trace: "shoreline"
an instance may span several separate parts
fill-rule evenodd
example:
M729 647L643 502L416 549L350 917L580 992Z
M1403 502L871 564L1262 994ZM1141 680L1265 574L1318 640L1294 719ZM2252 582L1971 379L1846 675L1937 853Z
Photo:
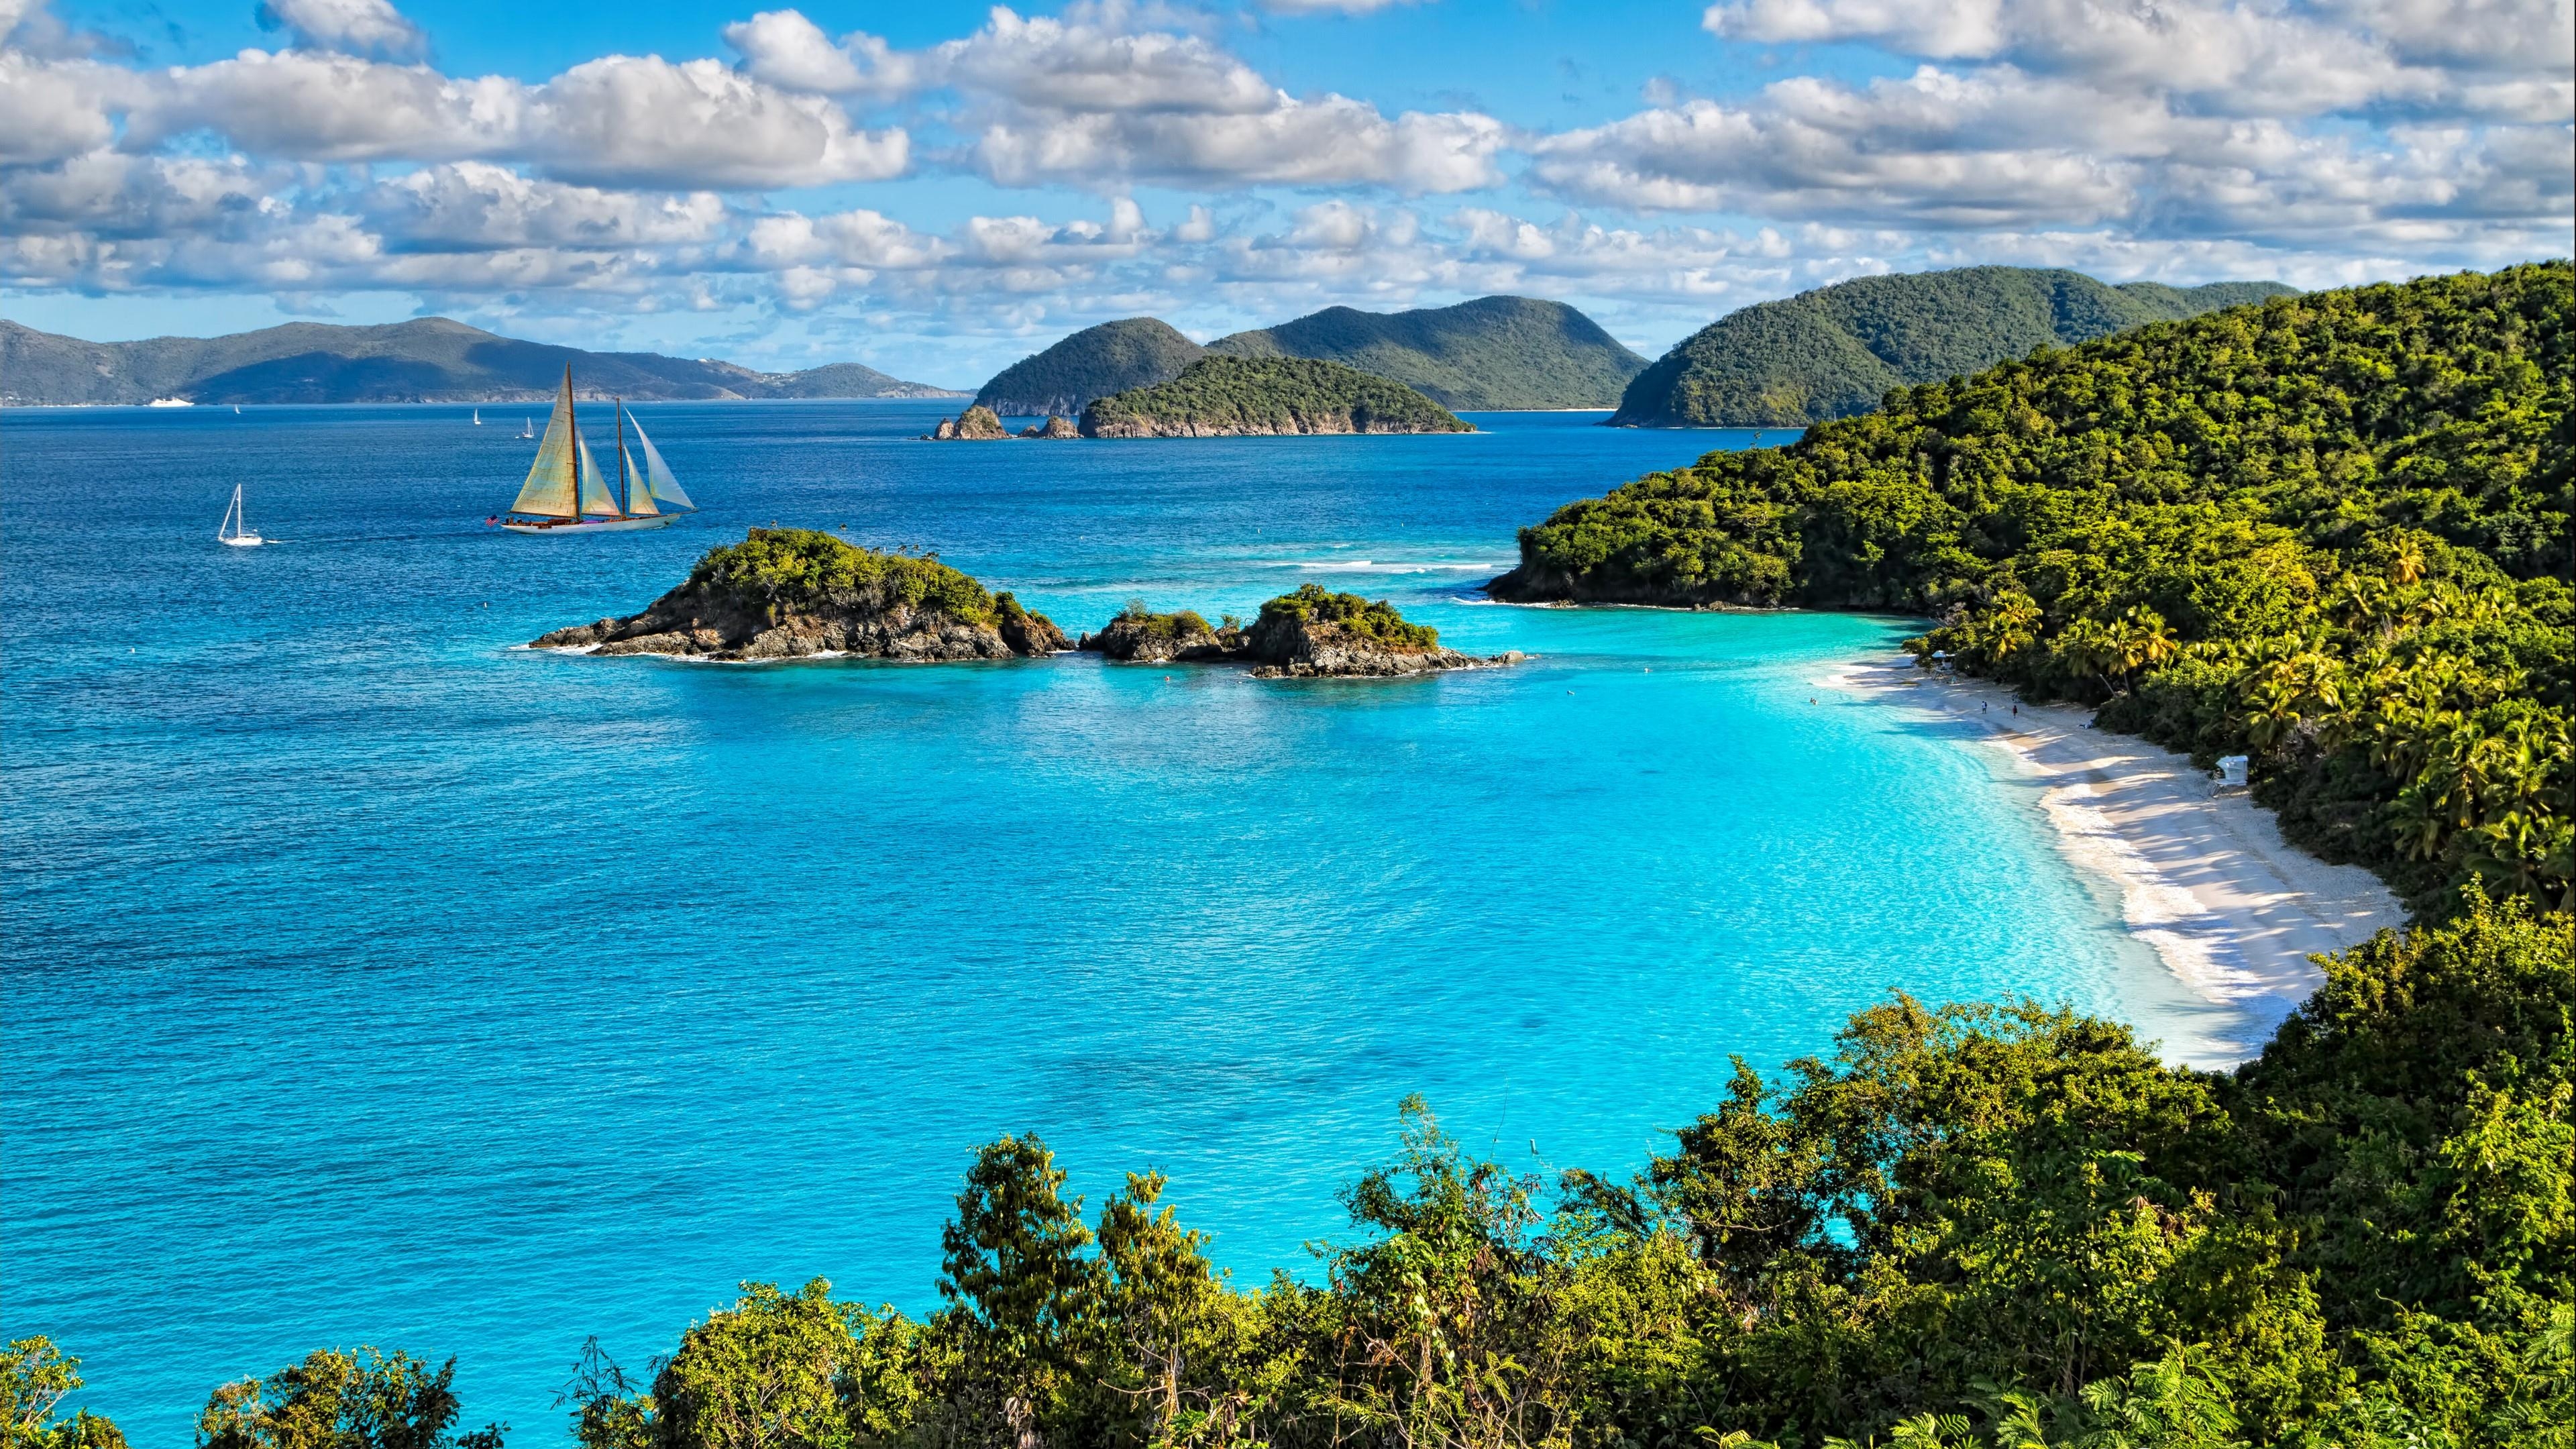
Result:
M2278 1024L2324 981L2310 955L2341 951L2408 922L2407 912L2384 884L2363 867L2324 863L2283 839L2272 816L2240 788L2221 792L2189 759L2138 737L2090 728L2090 712L2075 706L2023 704L2009 689L1989 682L1917 669L1910 658L1895 663L1856 661L1818 681L1830 688L1982 730L1977 742L1999 751L2022 776L2042 786L2038 803L2060 851L2077 870L2114 891L2128 932L2148 946L2186 993L2234 1019L2204 1036L2216 1052L2192 1052L2193 1066L2229 1065L2256 1055Z

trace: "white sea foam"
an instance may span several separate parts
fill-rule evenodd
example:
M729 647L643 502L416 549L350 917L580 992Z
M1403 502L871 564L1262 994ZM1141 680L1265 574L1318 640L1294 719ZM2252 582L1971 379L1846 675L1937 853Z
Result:
M1456 560L1382 561L1360 559L1352 560L1264 560L1258 566L1316 572L1367 572L1392 574L1446 572L1499 572L1513 567L1511 561Z

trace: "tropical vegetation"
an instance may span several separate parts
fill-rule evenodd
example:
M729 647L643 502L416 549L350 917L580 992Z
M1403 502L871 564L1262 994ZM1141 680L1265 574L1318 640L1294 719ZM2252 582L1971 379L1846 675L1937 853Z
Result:
M1799 427L1873 410L1891 390L1972 373L2042 347L2071 345L2160 320L2177 320L2290 292L2277 282L2221 282L2185 290L2148 282L2114 287L2070 270L1974 266L1941 272L1865 277L1732 312L1679 344L1629 382L1611 423L1621 426Z
M1326 360L1209 356L1193 363L1169 382L1096 399L1083 412L1080 427L1085 436L1175 436L1331 432L1464 432L1473 430L1441 406L1405 385Z
M1875 608L1935 615L1920 654L2025 691L2101 706L2099 721L2211 759L2248 754L2258 798L2278 808L2285 832L2327 858L2372 865L2419 906L2441 908L2469 881L2570 906L2576 594L2571 592L2571 390L2576 388L2576 284L2564 262L2290 297L2033 355L1969 377L1897 391L1882 412L1821 425L1783 449L1722 453L1566 507L1522 535L1522 565L1493 585L1501 597Z
M1251 632L1257 636L1273 635L1292 624L1327 624L1378 643L1399 649L1426 650L1439 647L1437 628L1407 621L1390 601L1371 601L1359 595L1331 591L1309 582L1290 593L1270 599L1262 605Z
M1343 1192L1350 1225L1305 1273L1242 1286L1218 1270L1153 1173L1136 1173L1091 1212L1035 1134L1008 1135L972 1153L943 1241L936 1304L920 1316L837 1297L821 1279L793 1289L758 1282L677 1336L670 1355L633 1378L590 1348L567 1395L568 1429L583 1449L1214 1449L1702 1449L1881 1444L1988 1449L2565 1448L2576 1441L2576 939L2568 919L2471 889L2458 916L2347 952L2259 1058L2226 1076L2167 1066L2123 1027L2030 1002L1932 1009L1900 995L1854 1017L1831 1051L1767 1078L1739 1061L1731 1088L1627 1182L1575 1171L1550 1179L1473 1156L1409 1101L1398 1151ZM499 1427L460 1437L444 1370L370 1353L315 1355L275 1376L218 1387L200 1420L199 1449L493 1449ZM99 1420L47 1421L24 1382L49 1348L10 1358L6 1404L49 1445L116 1443Z
M713 548L701 557L679 591L726 599L771 618L857 604L876 610L902 606L941 612L966 623L994 624L1026 613L1008 594L997 597L968 575L939 562L936 555L877 551L851 545L825 532L811 529L753 528L742 543Z

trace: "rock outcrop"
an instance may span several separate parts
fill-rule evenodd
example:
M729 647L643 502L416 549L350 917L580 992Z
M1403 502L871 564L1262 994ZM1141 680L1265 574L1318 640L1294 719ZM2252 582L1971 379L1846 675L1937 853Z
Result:
M1265 603L1253 625L1239 629L1231 618L1214 628L1196 613L1153 614L1136 601L1098 633L1085 635L1078 647L1117 660L1141 662L1223 662L1250 666L1256 678L1391 677L1518 663L1524 656L1517 652L1479 658L1439 644L1436 629L1406 622L1391 604L1308 585Z
M924 436L926 440L1005 440L1012 436L993 411L983 406L971 406L956 419L942 419L932 433Z
M1223 628L1210 626L1204 618L1191 610L1168 614L1152 614L1137 600L1096 634L1084 634L1076 648L1099 653L1112 660L1139 662L1197 661L1225 661L1241 653L1244 635L1229 619Z
M929 557L881 553L855 547L815 530L753 529L743 543L710 550L685 581L637 614L553 631L531 642L534 648L586 650L601 655L653 654L715 660L775 660L821 655L840 655L922 662L1011 658L1063 651L1067 639L1045 616L1028 611L1009 593L991 594L970 577Z
M1019 438L1052 439L1073 439L1082 436L1072 421L1059 414L1048 416L1043 424L1034 424L1018 433Z

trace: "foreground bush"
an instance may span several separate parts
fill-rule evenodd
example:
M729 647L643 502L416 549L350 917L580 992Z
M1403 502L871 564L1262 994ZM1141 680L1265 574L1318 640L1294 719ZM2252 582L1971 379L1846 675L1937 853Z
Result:
M1879 1443L2000 1449L2211 1449L2238 1445L2570 1449L2576 1395L2576 927L2471 890L2461 917L2347 952L2259 1059L2226 1076L2164 1066L2123 1027L2028 1003L1931 1009L1902 996L1853 1017L1829 1056L1799 1060L1770 1081L1740 1063L1729 1092L1627 1183L1575 1171L1549 1182L1470 1157L1410 1100L1398 1155L1345 1191L1351 1234L1321 1248L1322 1280L1234 1285L1165 1201L1162 1177L1133 1174L1092 1216L1036 1136L1008 1136L977 1151L944 1234L938 1308L924 1318L762 1283L685 1332L645 1383L591 1351L569 1391L573 1436L586 1449L1329 1449L1710 1449ZM217 1389L200 1420L199 1449L499 1449L501 1425L459 1436L451 1368L371 1351L332 1353ZM115 1429L92 1416L52 1417L79 1377L43 1340L21 1340L0 1367L11 1449L115 1449Z

